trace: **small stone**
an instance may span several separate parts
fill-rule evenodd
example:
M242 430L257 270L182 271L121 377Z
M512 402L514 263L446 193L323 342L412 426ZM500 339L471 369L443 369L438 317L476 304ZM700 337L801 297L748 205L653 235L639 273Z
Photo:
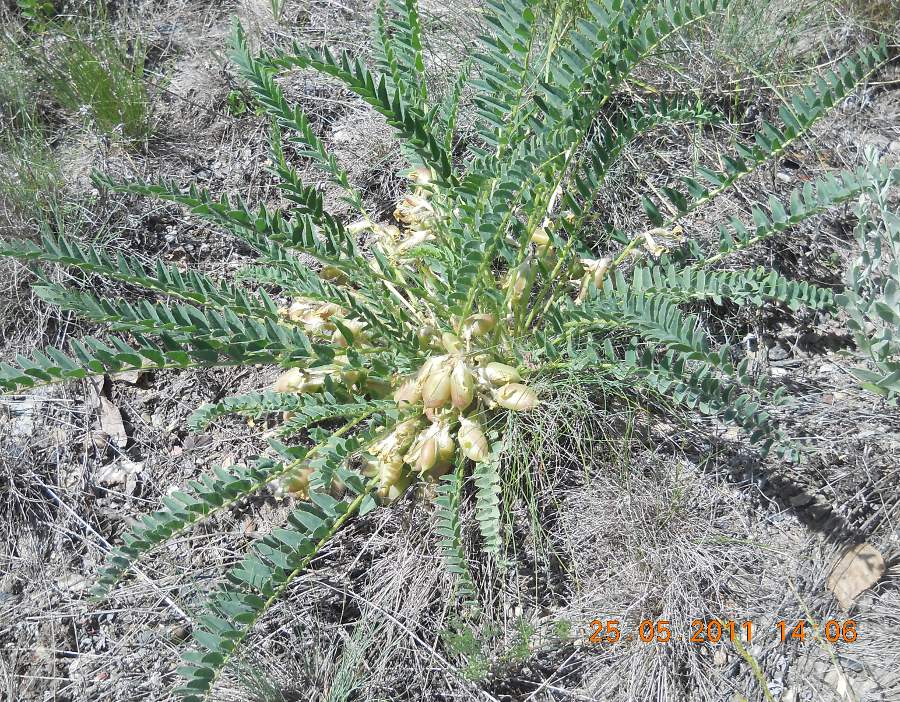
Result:
M61 590L74 593L79 593L87 590L90 586L89 580L82 575L75 573L69 573L56 579L56 586Z
M787 359L790 355L787 349L779 345L777 345L768 350L768 359L771 361L778 361Z
M11 595L16 595L20 593L22 588L22 582L17 577L10 573L0 578L0 593Z
M131 370L112 374L111 378L115 381L123 382L129 384L134 385L138 383L143 372L139 370Z
M863 672L864 668L863 664L862 664L854 659L841 655L838 655L838 659L840 660L841 664L851 671L857 673Z
M191 626L186 623L178 623L170 626L168 630L168 634L170 639L175 642L181 642L185 640L190 636L191 630Z
M135 462L125 458L122 458L101 468L96 477L98 482L103 485L112 486L125 484L129 478L137 475L143 470L144 462Z

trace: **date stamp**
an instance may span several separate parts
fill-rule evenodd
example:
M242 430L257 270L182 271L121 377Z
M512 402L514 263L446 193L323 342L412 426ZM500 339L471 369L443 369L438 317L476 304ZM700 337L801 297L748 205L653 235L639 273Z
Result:
M636 625L627 626L617 619L594 619L585 635L589 645L611 645L630 642L637 642L646 644L657 643L685 642L695 644L713 644L737 640L751 644L759 630L751 620L741 621L710 619L693 619L688 628L675 626L670 620L643 619ZM801 619L794 621L781 620L766 628L766 632L781 643L796 641L801 643L821 638L830 643L855 643L858 637L857 622L853 620L829 620L819 627L806 620Z

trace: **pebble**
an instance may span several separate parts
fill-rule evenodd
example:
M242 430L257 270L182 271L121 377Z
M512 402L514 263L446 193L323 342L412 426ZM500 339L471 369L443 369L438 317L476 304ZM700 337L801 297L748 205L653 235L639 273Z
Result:
M191 632L191 626L185 622L171 625L168 629L168 635L171 640L175 642L180 642L187 639Z
M807 505L811 503L813 499L809 494L801 493L790 498L789 502L792 506L799 507Z
M781 346L777 345L768 350L768 359L771 361L778 361L783 360L788 358L790 354L787 349L786 349Z

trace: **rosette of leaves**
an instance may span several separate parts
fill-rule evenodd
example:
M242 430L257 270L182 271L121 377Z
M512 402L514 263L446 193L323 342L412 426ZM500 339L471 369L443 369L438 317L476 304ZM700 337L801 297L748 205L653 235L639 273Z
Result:
M596 198L626 145L663 124L710 122L715 116L691 100L633 100L632 72L676 33L725 8L727 0L589 1L586 14L559 41L547 42L537 3L526 0L488 0L484 18L488 31L450 88L437 94L426 76L422 25L415 0L389 0L376 11L374 68L351 56L303 47L256 56L239 26L234 31L234 59L271 122L271 163L286 203L276 210L165 181L119 183L97 174L99 187L176 202L256 249L259 263L228 282L159 262L151 266L61 237L0 244L0 251L32 263L50 262L142 287L149 297L133 304L40 280L37 292L62 308L110 326L110 338L72 341L69 354L52 347L0 367L0 389L16 393L36 385L119 371L270 364L283 370L271 391L234 397L200 408L190 422L197 431L229 412L248 417L282 414L274 458L214 471L164 499L165 509L142 517L110 555L96 590L102 597L149 551L249 495L268 488L301 496L285 524L260 540L228 573L195 625L196 649L185 655L183 695L186 700L208 699L218 679L257 621L347 520L414 487L434 498L442 547L466 597L476 596L462 544L459 512L467 475L474 479L475 510L485 552L496 555L502 547L498 493L502 466L504 416L539 406L541 377L587 365L629 388L641 388L742 427L761 451L792 451L764 406L779 399L713 342L687 307L704 301L830 307L832 293L763 269L725 270L726 259L872 187L873 177L897 179L889 169L833 175L753 209L752 224L729 221L713 251L684 236L678 222L784 151L883 61L884 47L863 50L820 78L780 110L780 124L764 123L752 140L663 190L666 204L644 196L645 229L614 233L600 245L586 237ZM394 128L409 164L410 186L390 220L379 220L298 106L287 101L275 76L291 69L315 70L359 96ZM302 179L292 158L310 159L358 213L349 223L327 212L322 191ZM469 96L476 131L463 144L456 126L463 94Z

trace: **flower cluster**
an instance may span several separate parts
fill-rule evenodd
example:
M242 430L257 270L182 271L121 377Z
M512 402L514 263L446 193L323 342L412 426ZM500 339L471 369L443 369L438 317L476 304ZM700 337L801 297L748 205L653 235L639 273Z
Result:
M384 437L366 449L362 471L366 476L377 479L379 497L389 501L401 495L418 476L426 483L439 479L462 457L478 463L489 459L490 448L484 427L485 422L496 410L529 411L539 403L535 391L524 384L517 370L486 350L497 323L495 315L475 313L462 320L449 320L459 334L439 331L434 325L422 325L418 330L420 348L430 355L416 372L406 376L396 375L390 389L397 404L409 417L392 427L385 427ZM378 225L364 219L349 226L356 235L368 230L375 234L374 244L395 266L412 262L414 248L436 238L433 231L436 215L431 199L436 190L428 169L417 169L409 175L416 188L398 202L394 215L398 224ZM280 310L285 322L300 326L311 339L345 349L352 343L356 349L372 345L364 322L353 318L341 306L300 297ZM379 388L370 387L364 372L350 367L347 355L339 352L330 364L311 368L292 368L282 373L273 386L277 392L314 393L324 390L328 379L335 386L373 395ZM276 494L308 498L310 469L304 466L271 486ZM505 280L514 295L526 293L526 282L517 282L515 270ZM338 286L349 284L334 272L325 269L319 274ZM549 241L544 243L543 254L549 253Z

